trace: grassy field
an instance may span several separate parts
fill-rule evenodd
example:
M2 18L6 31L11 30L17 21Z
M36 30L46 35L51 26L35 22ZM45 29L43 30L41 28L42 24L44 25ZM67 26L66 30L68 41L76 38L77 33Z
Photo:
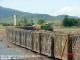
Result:
M80 27L60 27L58 28L57 26L55 29L54 27L54 31L66 31L64 32L69 31L80 31Z
M80 31L80 27L75 26L69 27L64 27L62 21L63 20L55 20L53 21L49 21L49 23L53 23L53 27L54 31Z
M0 31L4 31L5 29L5 27L1 25L0 26Z
M62 22L60 21L55 21L51 22L53 23L53 30L56 31L80 31L80 27L72 26L74 27L66 27L62 26ZM6 27L1 25L0 26L0 31L4 31Z

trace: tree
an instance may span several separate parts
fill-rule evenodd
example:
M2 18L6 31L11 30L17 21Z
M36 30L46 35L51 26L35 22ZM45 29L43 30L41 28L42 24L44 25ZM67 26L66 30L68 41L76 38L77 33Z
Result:
M77 21L78 21L76 25L79 26L80 26L80 19L78 17Z
M38 24L42 24L46 22L42 19L41 18L38 22Z
M28 25L28 21L25 17L24 19L19 21L18 25L20 26L24 26Z
M30 22L30 25L34 25L34 21L32 19Z
M64 20L63 21L63 25L66 26L76 26L76 25L78 22L78 20L73 18L68 18L68 16L65 16Z
M28 21L25 17L23 21L24 26L26 26L28 23Z

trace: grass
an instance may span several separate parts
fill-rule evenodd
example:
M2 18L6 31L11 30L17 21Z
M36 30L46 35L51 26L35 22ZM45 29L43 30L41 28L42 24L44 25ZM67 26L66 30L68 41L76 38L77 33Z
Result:
M80 31L80 27L76 27L75 26L71 27L58 27L60 28L56 27L53 29L56 31L66 31L64 32L69 31Z
M0 26L0 31L4 31L5 29L5 27L1 25Z
M74 27L63 27L62 22L62 20L54 20L52 21L48 21L48 23L52 23L53 25L54 31L80 31L80 27L72 26ZM5 27L0 24L0 31L6 30L5 29Z
M55 31L80 31L80 27L75 26L69 27L64 27L62 23L62 20L55 20L53 21L49 21L49 23L53 23L54 32Z

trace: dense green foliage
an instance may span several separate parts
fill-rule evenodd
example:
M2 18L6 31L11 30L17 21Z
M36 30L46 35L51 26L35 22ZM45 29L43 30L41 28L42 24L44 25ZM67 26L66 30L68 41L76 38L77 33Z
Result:
M65 16L64 20L63 21L63 25L66 26L77 26L78 22L78 19L70 18L67 17L69 16Z

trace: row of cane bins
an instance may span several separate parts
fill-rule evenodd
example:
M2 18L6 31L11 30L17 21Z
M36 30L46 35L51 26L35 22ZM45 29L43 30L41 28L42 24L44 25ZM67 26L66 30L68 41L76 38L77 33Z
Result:
M43 54L49 57L53 57L54 55L54 48L53 50L54 46L54 41L53 36L53 32L48 31L45 31L41 32L40 36L41 34L41 39L40 37L41 41L41 54Z
M29 49L32 50L32 30L26 30L22 29L18 31L17 30L16 39L16 44Z
M34 31L30 30L28 31L26 31L26 48L30 49L31 51L32 49L32 32Z
M18 45L20 45L27 48L37 52L48 56L52 56L53 52L52 48L53 49L52 47L54 42L53 41L52 34L54 33L48 32L42 32L29 30L25 31L21 30L17 31L14 30L10 33L12 33L12 38L11 36L12 40L12 43L14 43ZM25 44L25 42L26 42L26 43Z
M40 53L40 46L41 48L40 41L40 32L39 31L36 31L32 32L32 50L36 52Z
M9 38L10 42L12 39L12 42L18 44L16 45L20 45L27 48L37 52L51 57L51 56L57 58L64 60L80 60L80 33L78 33L72 34L74 33L70 34L66 34L62 32L55 32L45 31L41 32L39 31L25 30L21 30L17 31L13 30L7 30L7 31Z
M63 49L64 47L62 47L61 43L62 44L61 41L63 41L63 45L65 41L63 41L66 38L61 35L59 35L60 33L57 34L57 33L55 34L53 32L50 32L50 31L43 31L43 32L40 32L40 31L32 31L32 30L26 30L25 32L24 30L18 30L18 31L12 30L10 33L11 33L12 35L9 36L13 36L9 38L12 38L12 43L15 43L16 44L25 47L34 51L38 52L38 53L41 53L41 54L47 55L47 56L52 57L55 56L56 58L63 58L61 57L61 54L63 51L61 49ZM60 39L62 39L60 40ZM59 39L58 39L59 38ZM61 53L60 52L61 52ZM60 55L59 55L60 54ZM62 55L63 55L63 54Z
M20 45L23 47L26 47L25 38L26 37L25 34L25 30L22 30L21 33L20 41Z
M60 34L62 35L59 35L60 33L53 39L56 40L54 44L55 45L54 48L54 56L57 58L64 60L80 60L80 33L78 32L74 32L67 34L67 35L63 33Z

